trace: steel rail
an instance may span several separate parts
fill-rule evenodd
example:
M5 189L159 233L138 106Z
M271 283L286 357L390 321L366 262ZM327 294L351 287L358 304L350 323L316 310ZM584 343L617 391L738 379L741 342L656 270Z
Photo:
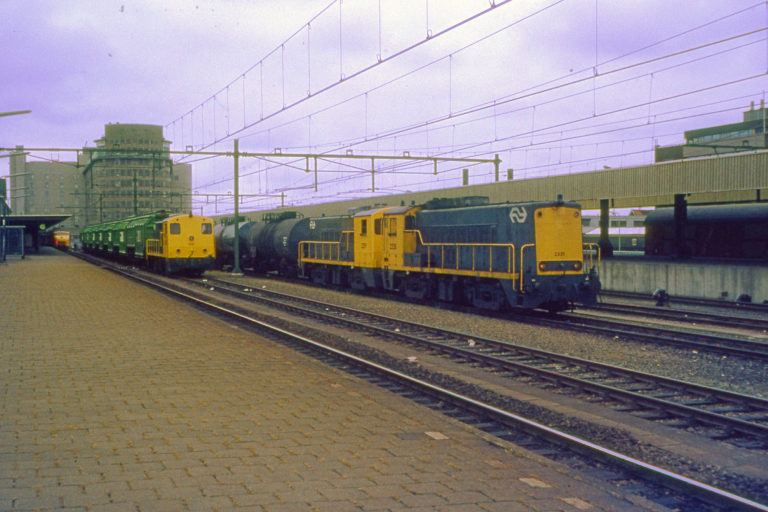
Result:
M655 344L666 344L672 346L683 346L752 359L768 359L768 343L737 337L721 336L698 332L670 329L637 322L627 322L587 317L573 313L560 313L556 318L540 316L536 318L520 319L534 324L607 335L612 337L619 336Z
M768 330L768 321L761 319L688 310L640 306L627 304L607 303L601 303L595 306L578 306L577 311L608 313L615 313L631 315L639 315L682 322L696 322L738 328Z
M256 289L252 292L278 297L282 306L305 315L309 311L295 303L301 303L312 307L311 314L331 322L341 322L429 348L550 382L556 382L572 389L586 390L627 403L638 404L647 409L664 411L676 417L686 419L695 418L699 424L711 427L715 426L747 436L760 443L768 436L768 422L758 423L710 411L706 409L653 396L651 391L647 395L636 391L650 385L667 396L672 393L679 397L695 397L697 403L738 414L755 416L762 415L768 418L768 401L756 397L699 385L620 367L463 333L454 332L353 309L270 291ZM275 299L254 297L253 293L240 291L243 285L223 280L207 279L208 283L231 287L228 293L251 300L255 298L273 303ZM625 389L595 381L612 379L627 379ZM554 371L542 367L554 363L568 365L565 369ZM588 379L574 376L575 370L585 375L595 371L601 374ZM496 351L508 352L506 358L501 353L491 354L481 352L486 346ZM465 348L469 339L473 341L474 349ZM519 358L527 358L528 362L521 362ZM442 342L430 338L439 337Z
M748 302L728 301L717 299L711 299L694 297L676 296L672 296L669 301L677 304L696 305L717 308L737 309L764 312L768 312L768 304L764 304ZM607 290L602 290L599 295L607 297L625 298L633 300L647 301L651 301L655 300L647 294Z
M768 512L768 505L757 502L626 455L614 450L547 426L462 394L411 376L396 370L368 360L262 321L232 309L221 306L159 282L116 269L112 270L194 304L290 339L343 359L348 362L380 373L408 384L420 390L424 390L448 398L472 410L481 411L508 425L524 428L556 443L614 463L678 490L693 493L704 501L721 506L726 506L733 510L750 510Z

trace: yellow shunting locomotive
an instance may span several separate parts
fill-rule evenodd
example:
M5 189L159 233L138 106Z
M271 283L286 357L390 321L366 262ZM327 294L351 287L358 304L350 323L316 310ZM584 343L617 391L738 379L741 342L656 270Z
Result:
M133 263L143 264L154 271L170 274L183 274L197 275L214 267L216 254L212 219L191 214L173 214L163 211L90 226L83 229L80 235L84 251Z
M240 258L244 268L265 272L276 271L309 279L318 284L331 284L358 290L379 289L400 293L410 298L461 303L488 310L541 308L556 312L565 309L575 302L590 304L595 302L600 285L597 273L598 249L583 245L580 205L560 200L511 204L488 204L486 197L434 199L423 205L375 208L344 216L305 218L281 218L243 223L240 227ZM231 229L218 229L220 259L225 263L232 260Z

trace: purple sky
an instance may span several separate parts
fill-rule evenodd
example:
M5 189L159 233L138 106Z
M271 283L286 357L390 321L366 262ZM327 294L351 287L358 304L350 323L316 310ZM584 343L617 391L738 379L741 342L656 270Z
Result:
M490 157L499 152L503 169L514 168L516 176L529 177L648 163L654 146L681 143L683 130L741 121L741 111L765 97L768 56L765 28L768 21L768 6L763 2L735 0L646 0L634 3L603 0L517 1L504 4L473 21L441 35L443 29L491 6L488 0L380 0L343 0L312 21L332 0L157 1L153 0L4 0L0 45L5 50L0 83L0 112L30 109L32 114L0 118L0 146L80 148L100 138L107 122L162 124L174 146L230 150L235 133L244 151L340 152L416 154ZM299 170L254 160L243 163L243 187L252 194L287 193L294 202L365 196L368 178L336 163L323 168L324 185L314 194L310 177ZM397 169L382 167L381 189L391 191L457 186L458 173L446 166L436 179L419 169ZM221 193L231 190L231 160L221 159L194 163L194 183L198 192ZM473 182L488 180L489 168L472 168ZM426 39L428 32L433 39L395 58L396 52ZM33 156L69 160L70 156L48 153ZM0 175L8 174L8 159L0 158ZM269 200L252 200L252 208L266 207ZM369 71L345 80L370 65Z
M31 109L33 113L23 118L6 118L0 128L0 142L28 145L77 147L91 142L102 134L104 125L110 122L164 124L195 104L246 68L324 6L326 0L234 1L75 0L64 2L49 0L5 0L3 4L3 27L0 31L0 43L5 55L0 83L0 111Z

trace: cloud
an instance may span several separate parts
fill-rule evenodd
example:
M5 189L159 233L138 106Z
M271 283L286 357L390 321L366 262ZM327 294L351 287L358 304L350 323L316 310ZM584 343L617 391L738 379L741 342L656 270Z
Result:
M19 0L4 3L3 18L13 21L7 29L0 31L0 47L7 49L3 61L3 78L0 82L0 108L7 110L30 109L34 112L21 125L15 123L16 133L26 133L23 137L7 132L8 123L0 124L0 145L15 143L44 146L81 144L84 137L91 140L99 137L104 125L110 122L165 124L223 86L270 49L293 29L289 20L307 19L326 2L291 0L279 2L203 1L172 0L160 2L149 0L73 0L65 2L46 0ZM25 126L32 121L39 129L26 132ZM90 126L88 134L81 133L84 126Z
M183 146L211 133L220 138L270 112L331 84L335 86L282 115L238 133L247 149L331 145L338 149L345 141L364 139L392 129L398 134L367 145L376 151L442 151L482 142L487 150L494 138L507 138L507 142L492 145L514 166L529 165L535 153L562 154L566 145L537 148L529 129L555 126L567 138L571 121L720 82L764 68L765 42L696 65L661 71L683 57L570 87L513 101L471 116L453 117L427 127L426 122L495 100L501 101L559 77L589 77L596 62L601 75L614 67L662 55L759 26L765 19L765 6L754 0L700 0L692 10L684 0L645 0L641 2L612 2L605 0L516 0L351 80L340 82L341 74L349 75L450 26L458 20L489 7L489 0L388 0L379 4L368 0L343 0L312 21L309 32L305 23L332 2L326 0L4 0L0 47L5 49L0 78L0 111L32 109L31 115L0 118L0 146L79 147L100 137L107 122L168 124L195 108L195 114L167 131L166 136ZM743 97L765 89L764 81L683 98L673 104L643 106L630 114L650 119L644 147L651 148L651 116L726 98ZM752 10L606 65L602 63L750 5ZM692 119L689 125L663 128L674 135L713 120ZM243 73L276 48L261 70L255 70L242 82ZM459 53L460 48L507 26L500 34ZM604 89L599 89L637 73L639 78ZM376 87L413 70L407 77L380 89ZM414 70L437 59L443 60L419 72ZM327 106L355 97L341 106L325 111ZM343 62L339 60L339 35L341 31ZM298 31L297 36L281 47L282 42ZM0 159L0 175L6 165L7 159ZM529 15L555 3L540 15ZM416 126L411 136L406 133L408 125ZM598 33L594 32L596 4ZM582 139L567 144L586 145ZM216 93L216 102L205 102Z

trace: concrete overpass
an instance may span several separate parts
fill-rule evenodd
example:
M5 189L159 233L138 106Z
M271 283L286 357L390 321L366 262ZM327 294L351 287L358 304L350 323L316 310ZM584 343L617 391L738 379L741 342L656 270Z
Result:
M579 202L584 209L599 209L603 200L608 200L612 208L674 205L676 195L684 195L688 204L703 204L759 201L768 200L768 151L753 152L675 161L647 165L569 174L542 178L522 179L418 192L398 194L314 205L288 207L269 211L298 210L309 216L345 214L349 209L371 204L394 205L424 202L435 197L488 196L492 203L554 200L561 193L566 200Z

